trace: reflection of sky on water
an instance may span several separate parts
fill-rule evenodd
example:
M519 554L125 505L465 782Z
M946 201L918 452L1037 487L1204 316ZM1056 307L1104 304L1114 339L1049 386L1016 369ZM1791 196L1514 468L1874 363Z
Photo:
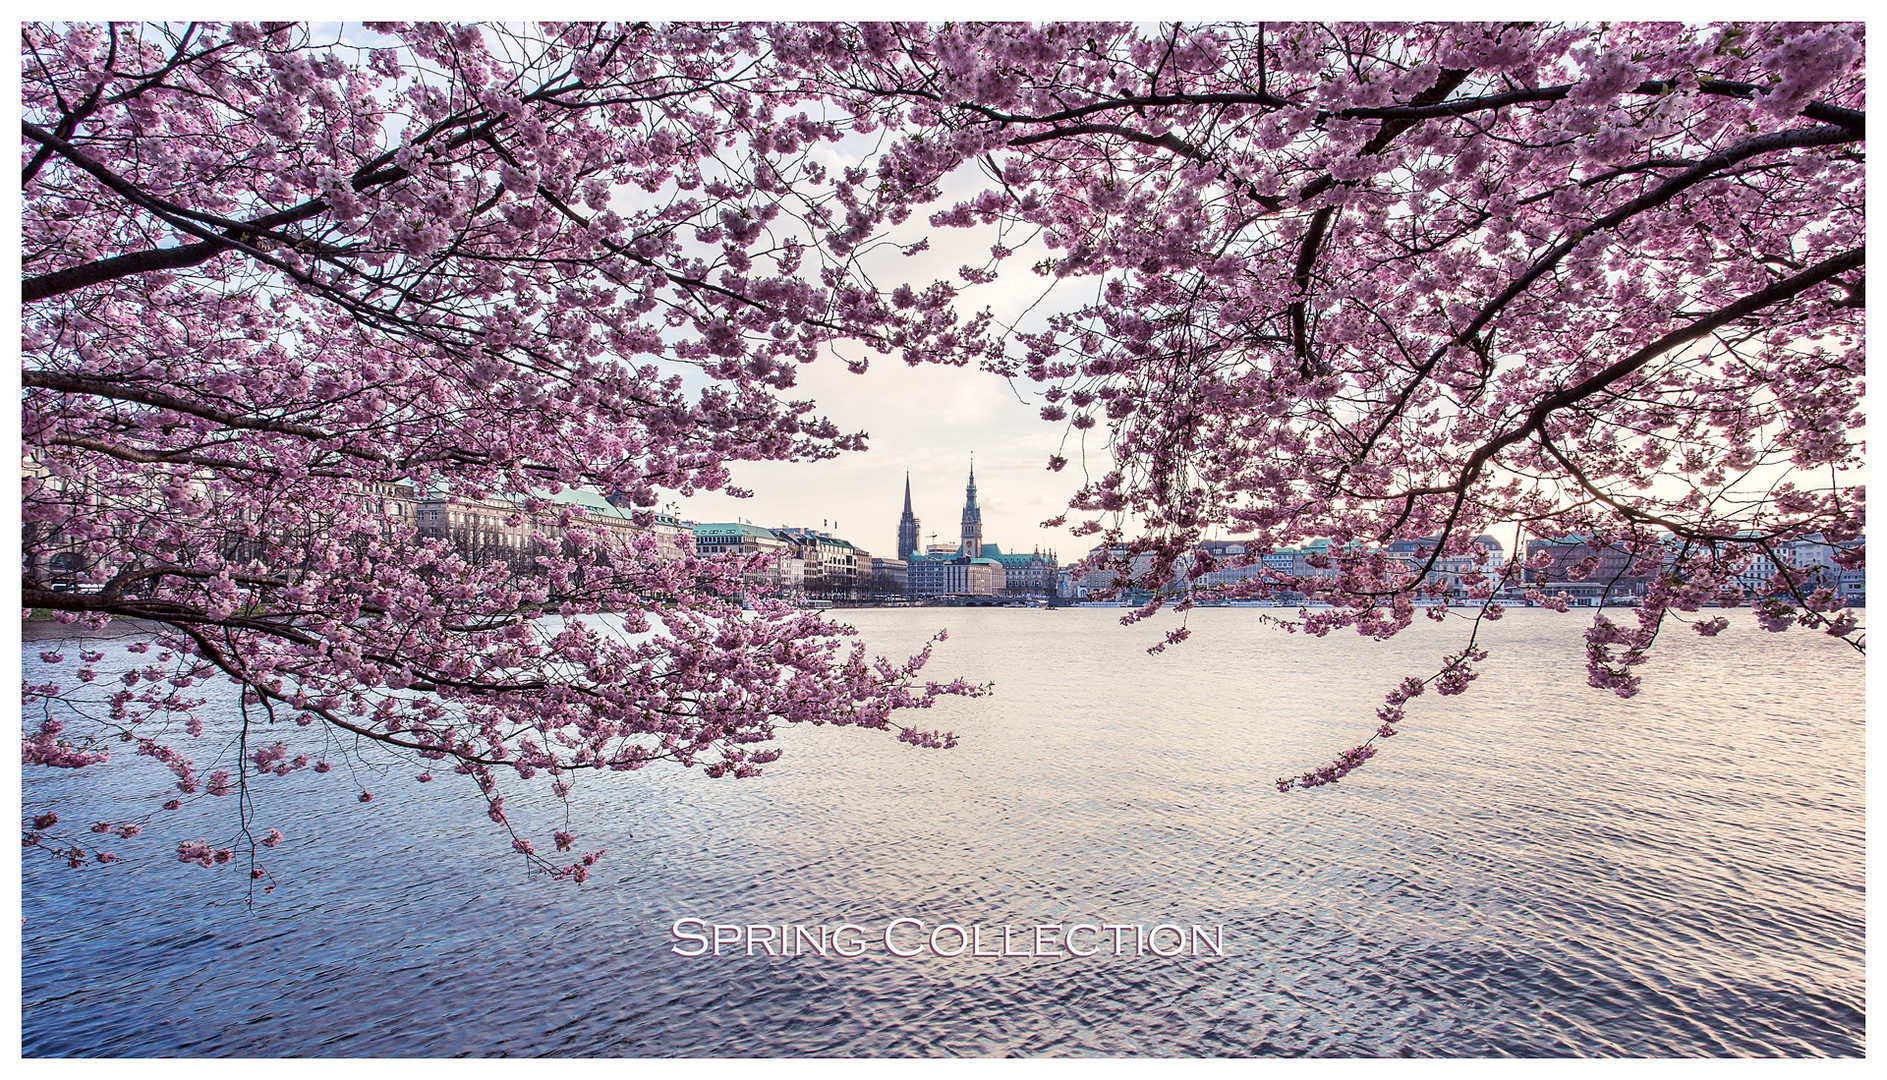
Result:
M1458 645L1458 630L1420 624L1390 643L1287 635L1257 626L1258 609L1194 611L1194 640L1154 658L1141 651L1159 632L1115 626L1116 611L920 610L838 611L882 650L902 655L942 624L952 629L929 673L994 680L994 697L947 703L922 725L956 729L964 744L951 752L914 750L875 733L799 727L782 733L786 756L757 781L719 782L670 770L586 779L578 789L579 847L610 851L584 888L527 879L458 776L420 788L397 769L362 807L345 777L302 774L258 786L259 823L290 835L269 857L281 885L246 913L235 873L177 868L167 846L211 827L161 822L123 848L137 863L74 874L43 860L26 862L24 990L26 1054L680 1054L859 1053L1854 1054L1864 1049L1862 676L1858 659L1823 636L1761 634L1744 612L1722 639L1668 634L1637 698L1626 702L1583 686L1578 616L1515 610L1485 636L1495 651L1467 696L1417 699L1401 736L1338 788L1280 796L1268 783L1360 740L1382 690ZM882 925L899 916L991 926L1083 921L1225 923L1228 959L731 958L689 962L669 955L668 924L687 916L730 922ZM28 806L51 799L63 816L95 814L99 775L28 773ZM28 642L26 677L43 668Z

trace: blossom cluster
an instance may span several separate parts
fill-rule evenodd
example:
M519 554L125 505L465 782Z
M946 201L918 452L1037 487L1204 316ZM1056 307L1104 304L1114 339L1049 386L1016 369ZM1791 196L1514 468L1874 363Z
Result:
M1727 593L1727 570L1767 544L1816 533L1846 545L1863 531L1864 73L1859 25L1795 24L950 23L204 25L33 23L22 28L24 604L91 631L118 617L158 625L157 660L102 686L96 650L81 645L75 685L28 687L34 701L103 695L92 730L24 732L26 761L66 768L106 766L112 739L167 768L186 798L332 765L329 738L402 757L422 776L465 776L504 830L503 786L542 776L559 799L579 777L669 763L744 778L774 762L779 723L849 724L934 748L954 740L899 719L979 687L920 676L930 649L901 662L869 657L845 629L751 592L736 559L658 556L653 537L602 536L554 498L582 486L645 513L663 496L726 489L736 462L823 459L866 446L792 393L806 363L977 365L1037 389L1057 472L1080 461L1071 532L1099 536L1118 583L1166 603L1202 536L1244 536L1250 560L1323 538L1324 551L1241 587L1311 601L1290 627L1388 638L1453 603L1443 564L1473 563L1460 580L1478 627L1522 571L1477 552L1476 538L1503 522L1677 552L1629 626L1597 620L1585 643L1592 684L1630 694L1663 618ZM381 497L391 484L513 503L557 529L535 540L532 570L422 534ZM1750 603L1764 626L1811 625L1859 645L1854 620L1814 586L1784 574ZM246 718L230 768L198 775L205 679L239 684ZM1005 326L975 296L1017 278L1064 291L1032 320ZM988 244L988 256L939 281L909 271L942 229ZM1431 678L1440 694L1466 690L1480 655L1472 640ZM596 855L559 865L515 833L513 849L540 869L581 881ZM1301 784L1338 780L1375 752L1365 742ZM1377 719L1391 731L1408 698L1399 688Z

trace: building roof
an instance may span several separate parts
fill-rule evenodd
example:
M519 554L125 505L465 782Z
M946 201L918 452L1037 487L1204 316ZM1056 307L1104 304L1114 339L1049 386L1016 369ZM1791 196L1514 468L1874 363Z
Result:
M567 505L577 505L595 511L619 515L623 515L624 511L610 502L599 493L585 489L565 487L557 493L545 496L554 502Z
M1528 545L1580 545L1585 543L1588 537L1583 534L1570 533L1555 537L1541 536L1529 538Z
M774 530L742 522L732 523L694 523L691 530L698 536L731 537L736 536L751 539L779 540Z
M992 545L985 545L985 558L977 561L995 562L1006 567L1027 567L1033 564L1039 558L1045 566L1048 560L1038 553L1024 554L1019 553L990 556L988 550Z
M540 490L532 493L532 497L546 499L556 505L569 505L600 516L633 521L635 514L615 505L599 493L586 489L565 487L554 494ZM449 481L435 478L420 495L421 500L447 499L454 497ZM494 490L479 501L521 504L526 501L526 496ZM683 524L672 515L658 512L646 512L654 521L665 524L678 525Z
M1026 564L1027 556L1004 556L1000 559L986 557L964 560L954 553L929 555L915 553L906 561L911 565L921 564L943 565L967 561L972 564L1002 567L1009 564L1007 560L1018 560L1017 565Z
M833 536L829 532L801 527L782 527L771 531L777 535L781 534L791 536L802 542L812 541L822 546L841 548L854 551L862 550L846 540Z

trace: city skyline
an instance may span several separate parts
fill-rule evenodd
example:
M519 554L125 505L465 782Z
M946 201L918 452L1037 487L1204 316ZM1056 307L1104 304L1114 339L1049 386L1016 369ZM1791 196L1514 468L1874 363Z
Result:
M1069 496L1083 483L1077 440L1061 449L1061 427L1040 421L1037 404L1025 400L1001 377L927 365L919 368L883 361L862 376L850 374L841 363L822 362L801 367L799 391L844 430L869 432L868 450L818 462L730 462L731 485L753 490L752 498L738 499L716 491L685 498L664 494L681 517L700 522L748 521L769 527L837 522L830 530L872 553L894 557L907 469L916 515L922 523L920 545L955 540L965 478L974 452L985 536L1024 552L1038 545L1068 551L1089 546L1063 528L1043 529L1040 523L1064 513ZM1047 470L1048 457L1058 452L1070 457L1070 464L1060 473ZM1089 451L1095 475L1106 471L1107 454Z
M807 529L826 532L880 558L902 558L900 531L902 510L909 504L918 523L917 553L922 554L936 544L956 550L960 545L962 533L961 509L964 479L957 480L956 509L927 514L917 508L924 500L924 490L914 469L899 473L899 497L888 527L867 512L859 518L862 523L857 529L842 519L802 508L788 511L778 521L743 511L722 518L687 513L691 501L676 501L677 519L687 524L748 524L770 529ZM1058 540L1032 539L1025 543L1007 543L985 524L980 531L981 544L998 544L1005 552L1058 549L1063 544L1086 550L1094 541L1069 537L1065 529L1042 529L1037 522L1026 522L1022 531L1058 536ZM987 509L989 503L983 494L984 483L977 482L977 510ZM759 504L759 499L727 502ZM1009 518L1017 518L1012 502ZM765 505L776 505L778 499L768 500ZM933 499L940 505L947 500Z

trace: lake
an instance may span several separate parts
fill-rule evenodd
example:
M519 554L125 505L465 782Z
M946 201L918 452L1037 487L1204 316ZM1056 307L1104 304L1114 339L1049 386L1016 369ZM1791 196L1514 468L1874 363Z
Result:
M77 871L38 855L23 864L23 1053L27 1055L1856 1055L1864 1053L1864 676L1859 656L1823 634L1762 632L1746 610L1715 640L1669 626L1630 701L1584 686L1581 634L1591 615L1520 609L1482 631L1492 655L1465 696L1422 696L1378 756L1338 785L1281 795L1272 781L1321 764L1367 735L1383 691L1461 646L1466 624L1418 624L1390 642L1287 634L1265 623L1266 609L1195 610L1190 641L1149 657L1171 618L1123 629L1109 609L887 609L832 612L899 657L949 627L927 674L994 681L993 696L947 702L917 725L955 729L958 749L916 750L878 732L803 727L782 730L783 758L755 780L716 780L670 767L586 779L573 797L580 847L609 850L582 887L529 876L462 776L416 785L411 766L258 782L257 824L289 837L267 857L278 887L247 906L241 869L182 867L176 841L228 834L232 800L202 800L115 847L126 863ZM912 944L944 922L994 933L1080 925L1222 927L1224 955L1156 956L1134 942L1090 956L891 956L876 939L862 955L675 955L674 923L860 926L873 936L901 917ZM113 801L162 786L152 773L27 770L26 805L77 824L113 813ZM27 680L49 678L48 666L30 627L22 655Z

